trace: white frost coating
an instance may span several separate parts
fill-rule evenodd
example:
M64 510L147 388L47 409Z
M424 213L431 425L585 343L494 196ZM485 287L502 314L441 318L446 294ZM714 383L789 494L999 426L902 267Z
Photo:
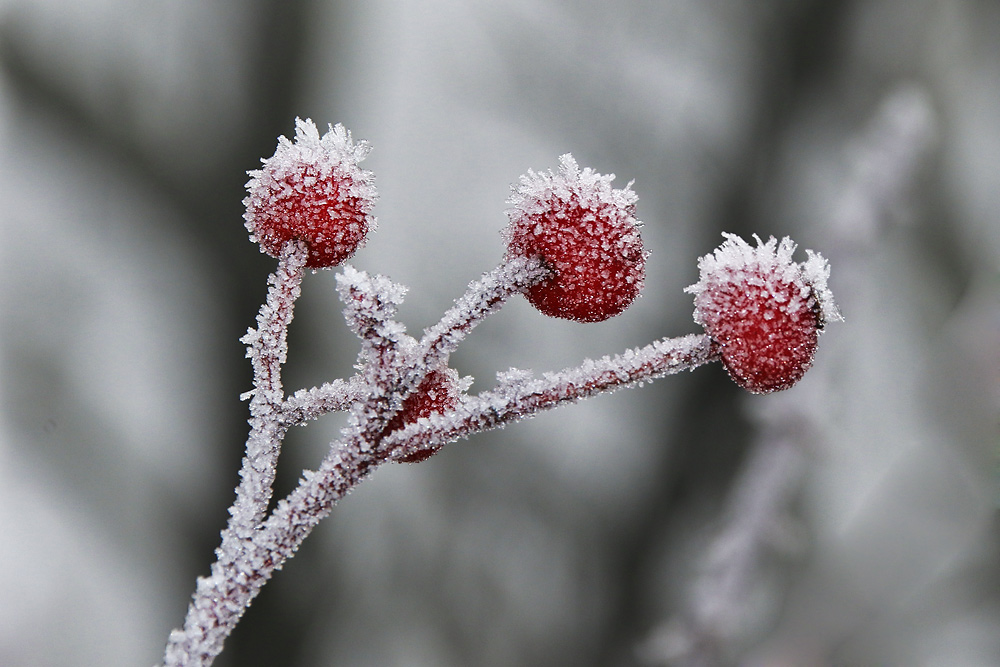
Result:
M475 326L499 309L510 297L523 291L550 274L539 260L516 257L508 260L492 271L483 275L480 280L471 282L465 294L456 301L454 306L446 312L439 322L426 330L421 345L426 363L436 367L446 362L448 357Z
M307 180L300 183L294 178L301 173L303 165L308 165L316 169L321 178L328 178L338 171L351 177L346 180L350 187L341 195L351 197L373 204L377 198L373 173L358 166L371 151L371 144L364 140L354 142L350 132L342 124L328 125L328 131L321 137L315 123L310 119L295 118L296 129L294 142L282 135L278 140L278 145L273 157L260 159L264 169L248 171L250 178L246 185L251 200L279 185L283 188L291 188L290 182L296 182L297 189L308 189L311 184ZM374 231L377 221L373 216L369 220L369 232ZM254 229L251 220L247 220L247 227L253 236ZM253 242L259 240L252 236Z
M750 288L768 289L772 281L802 285L802 298L814 299L820 308L822 324L844 320L827 283L830 273L829 263L819 254L807 249L807 261L801 264L793 262L792 257L797 245L788 237L784 237L779 243L773 236L765 243L755 233L756 247L752 246L739 236L731 233L723 233L726 241L713 252L700 258L698 264L701 275L699 282L685 288L685 292L694 294L696 298L695 321L704 325L708 314L703 311L697 297L707 291L728 283L744 285ZM780 293L774 293L775 298L783 298Z
M388 317L393 316L403 301L408 288L403 285L394 282L385 276L379 275L372 276L349 265L344 265L340 274L337 275L338 291L343 295L347 291L353 291L366 295L369 299L379 302L386 311Z
M257 329L250 329L241 340L247 345L247 357L251 359L254 375L254 388L250 394L251 430L246 443L246 452L229 528L236 534L245 535L252 531L254 523L263 517L270 499L283 428L279 424L278 416L283 396L280 368L287 358L287 330L293 316L295 302L300 295L307 250L302 243L289 242L283 250L277 269L268 279L270 286L267 297L257 317Z
M342 271L336 275L338 294L345 305L344 314L348 324L352 330L364 339L366 327L380 327L382 336L398 336L406 329L391 319L396 313L403 301L407 290L405 286L395 283L385 276L377 275L373 276L345 264Z
M823 323L840 322L844 319L835 301L832 293L828 286L828 280L830 273L829 263L819 254L811 250L806 250L808 258L802 265L802 275L806 283L812 287L813 293L821 308Z
M364 396L367 388L359 375L347 380L338 379L309 389L299 389L283 403L282 424L287 427L300 424L306 421L313 420L331 412L347 410Z
M512 222L545 212L545 202L552 200L553 196L566 201L573 195L579 196L583 209L594 209L607 204L623 209L635 204L639 198L631 188L633 180L622 189L614 189L611 184L616 174L601 175L588 167L581 170L571 153L560 156L560 168L558 172L547 171L537 172L530 170L520 177L518 186L514 187L507 203L512 206L508 213ZM504 233L509 235L509 228Z
M481 431L502 427L566 403L575 402L596 394L613 391L686 370L691 370L716 359L709 336L703 334L691 334L682 337L661 339L641 348L634 348L614 357L606 356L598 360L585 359L580 366L542 374L538 379L528 370L512 369L498 374L498 385L492 390L464 399L456 410L411 424L387 437L384 445L393 460L398 460L415 451L441 446Z

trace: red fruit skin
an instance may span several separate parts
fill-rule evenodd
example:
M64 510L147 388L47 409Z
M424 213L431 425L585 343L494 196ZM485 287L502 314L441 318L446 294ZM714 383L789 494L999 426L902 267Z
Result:
M699 258L700 281L684 289L695 296L694 318L711 338L727 371L737 384L753 393L767 393L787 389L799 381L810 367L818 344L818 338L826 323L844 320L826 283L831 268L822 255L806 249L807 261L795 263L791 257L798 246L787 236L779 242L772 236L766 243L754 234L756 248L734 234L724 233L725 241L714 252Z
M277 258L284 245L292 239L305 241L309 251L306 267L320 268L338 265L355 253L369 231L369 217L358 198L342 195L351 187L347 178L334 173L323 178L314 167L304 166L301 170L270 183L266 194L260 193L248 203L248 214L256 221L254 236L267 254Z
M734 381L740 386L753 393L768 393L789 388L799 381L811 365L817 347L821 324L819 309L800 284L785 282L772 282L766 286L729 283L718 285L705 295L706 301L700 304L702 321L706 331L719 346L723 364Z
M309 119L297 119L294 142L282 136L272 157L262 160L262 168L248 172L245 225L264 252L278 259L289 240L304 241L308 251L306 267L314 269L336 266L354 254L377 224L377 219L371 215L377 196L372 173L358 167L371 148L366 141L354 142L349 131L341 125L333 126L321 138L317 126Z
M611 190L610 183L612 176L602 176L587 169L581 173L570 155L562 157L562 168L558 174L530 174L522 179L522 186L510 200L516 206L509 210L510 224L505 233L508 242L507 257L540 257L553 272L553 276L531 287L525 294L529 302L545 315L585 322L603 321L624 311L640 293L644 283L645 254L634 213L635 194L630 190Z
M431 414L441 413L456 406L458 401L457 388L455 378L446 371L432 371L425 378L418 388L404 400L402 408L390 421L384 432L388 434ZM421 462L439 451L441 447L437 447L416 452L399 459L400 462L413 463Z
M575 197L550 210L530 217L527 224L519 226L512 232L509 253L523 256L540 256L554 272L555 276L530 288L526 294L530 303L541 312L549 316L585 322L603 321L624 311L640 293L644 277L644 251L637 234L628 235L611 223L607 216L581 207Z

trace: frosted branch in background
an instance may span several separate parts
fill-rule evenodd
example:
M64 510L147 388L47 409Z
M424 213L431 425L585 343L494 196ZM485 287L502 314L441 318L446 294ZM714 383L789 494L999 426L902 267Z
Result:
M877 242L887 223L904 210L918 169L922 165L937 132L937 120L927 91L915 85L903 85L886 96L870 123L848 145L849 174L839 193L829 217L830 240L870 247Z
M780 604L780 592L771 588L766 572L766 559L776 551L787 550L794 498L801 488L811 455L821 446L834 388L829 365L812 372L808 386L794 398L785 396L748 411L757 431L745 464L728 498L724 523L708 547L697 577L687 589L686 603L676 615L658 626L637 651L645 664L694 666L727 663L736 659L756 637L762 636ZM905 208L916 174L935 134L936 120L926 91L905 85L888 94L871 121L848 145L848 174L823 228L829 244L844 254L836 263L849 266L859 261L875 246L892 216ZM826 275L829 265L809 254L814 266L805 271ZM827 321L841 319L839 311L829 310L823 314ZM744 255L750 252L739 239L731 239ZM793 325L788 334L792 339L800 337ZM830 298L820 300L828 308L833 306ZM704 260L718 263L718 257Z
M634 211L637 198L631 187L612 188L614 176L579 167L571 155L562 155L558 172L527 172L509 199L506 255L498 267L474 281L442 318L418 339L394 318L407 290L388 278L345 266L336 279L346 323L361 341L355 376L285 395L280 372L287 355L287 333L305 269L330 268L351 257L377 222L371 214L377 197L371 174L358 166L370 149L338 124L321 137L311 120L297 120L295 142L281 137L275 154L249 175L246 221L252 239L279 262L256 325L243 339L254 370L254 387L250 392L251 431L231 517L208 577L199 578L183 627L170 633L163 665L209 665L258 592L341 498L386 462L421 462L450 442L592 396L721 360L737 382L752 392L769 392L793 386L810 366L820 331L840 317L826 284L829 270L824 259L809 251L806 263L793 262L794 242L758 239L756 248L731 234L715 253L701 259L701 281L688 289L696 294L696 319L706 332L662 339L645 346L536 377L531 370L511 369L497 374L497 387L470 396L471 378L461 378L449 365L449 356L477 325L519 293L543 314L583 322L603 321L626 310L643 288L646 256ZM289 427L334 411L347 411L347 423L316 471L303 471L299 485L268 512L281 442Z

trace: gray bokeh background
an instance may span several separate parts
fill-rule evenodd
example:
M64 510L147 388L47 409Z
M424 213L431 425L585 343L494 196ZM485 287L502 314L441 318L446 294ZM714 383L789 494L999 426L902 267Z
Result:
M341 504L262 594L228 643L219 665L994 665L1000 663L997 493L1000 393L1000 4L976 0L558 2L554 0L337 2L110 0L5 0L0 10L0 665L152 665L183 615L196 576L207 572L235 483L248 415L237 397L251 382L239 338L252 323L273 263L246 240L241 203L246 175L300 116L345 125L375 146L366 166L378 176L380 228L351 262L410 286L400 319L418 333L501 256L504 201L521 172L555 167L564 152L636 189L650 259L645 294L622 316L594 326L547 320L518 299L476 331L452 361L480 390L510 366L553 370L665 336L696 332L684 287L697 279L696 260L721 242L720 231L791 237L832 260L832 286L848 320L825 333L815 367L799 386L779 396L747 397L715 366L603 397L449 447L423 465L385 467ZM292 330L286 385L290 390L350 374L357 348L340 317L331 271L308 276ZM335 416L290 434L278 485L289 490L303 467L315 466L339 427ZM743 529L750 551L724 548Z

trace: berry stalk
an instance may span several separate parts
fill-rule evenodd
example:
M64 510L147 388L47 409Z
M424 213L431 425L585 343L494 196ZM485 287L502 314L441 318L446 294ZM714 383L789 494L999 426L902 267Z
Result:
M240 340L247 345L247 357L251 359L254 376L254 389L243 396L250 396L251 430L246 443L246 453L240 473L241 481L236 491L237 497L230 511L231 517L224 539L231 534L245 540L265 514L271 495L281 443L287 427L280 417L283 411L283 392L280 369L287 357L287 328L293 316L295 301L301 293L301 285L307 258L307 249L302 242L288 242L280 254L278 268L269 278L270 289L257 317L257 329L250 329Z
M546 373L539 379L532 378L529 372L512 369L506 375L514 379L499 384L496 388L465 399L452 414L433 414L389 435L382 444L392 460L404 459L480 432L504 426L567 403L573 403L597 394L615 390L695 368L720 359L718 349L707 334L691 334L683 337L661 339L640 348L633 348L621 354L595 361L587 360L581 365L554 373Z

